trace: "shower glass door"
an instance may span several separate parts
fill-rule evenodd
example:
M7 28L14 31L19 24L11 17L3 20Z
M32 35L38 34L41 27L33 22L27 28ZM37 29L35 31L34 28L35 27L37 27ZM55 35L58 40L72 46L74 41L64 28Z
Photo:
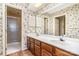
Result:
M14 50L20 49L21 47L21 43L20 45L21 41L21 28L20 24L21 26L19 19L15 18L17 17L12 17L11 16L7 17L7 53L9 53L13 51Z

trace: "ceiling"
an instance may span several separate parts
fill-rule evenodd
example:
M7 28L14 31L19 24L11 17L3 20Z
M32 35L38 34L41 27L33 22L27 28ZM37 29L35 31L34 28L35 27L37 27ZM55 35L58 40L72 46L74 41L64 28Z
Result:
M37 12L49 4L49 3L29 3L27 9L28 7L28 10L35 12ZM40 4L40 6L36 7L36 5L39 5Z
M29 10L36 13L45 14L51 14L55 13L55 12L68 7L75 4L71 3L42 3L40 6L36 7L34 6L37 4L33 3L29 3L27 9L28 7L28 11ZM39 4L39 3L38 2L38 4Z

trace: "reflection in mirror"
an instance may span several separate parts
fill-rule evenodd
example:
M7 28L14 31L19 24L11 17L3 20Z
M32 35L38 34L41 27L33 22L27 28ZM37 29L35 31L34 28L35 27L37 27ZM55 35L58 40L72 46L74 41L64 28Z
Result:
M44 34L48 34L48 18L44 18Z
M65 15L57 17L55 19L55 35L58 36L65 35Z

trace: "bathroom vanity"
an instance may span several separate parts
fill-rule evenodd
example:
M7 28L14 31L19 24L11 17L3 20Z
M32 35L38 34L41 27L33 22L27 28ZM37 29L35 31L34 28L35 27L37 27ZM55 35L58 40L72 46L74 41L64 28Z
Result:
M79 54L76 54L74 50L72 50L72 48L68 46L66 46L67 45L61 42L61 43L59 44L59 42L55 42L54 40L53 42L50 42L50 40L47 40L43 38L43 39L39 37L36 36L27 36L27 46L29 50L32 52L32 54L34 54L35 56L76 56L79 55ZM66 47L63 49L63 47ZM71 51L73 51L72 53ZM64 46L62 47L62 46ZM67 43L68 44L68 43ZM60 44L61 44L61 45ZM67 48L66 48L67 47ZM71 49L71 50L70 49ZM77 53L78 53L78 52Z

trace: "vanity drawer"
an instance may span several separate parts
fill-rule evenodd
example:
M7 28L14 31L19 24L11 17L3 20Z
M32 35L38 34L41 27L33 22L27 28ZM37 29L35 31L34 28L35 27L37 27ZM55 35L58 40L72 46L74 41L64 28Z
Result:
M30 42L31 41L27 40L27 48L30 49Z
M34 39L30 37L29 36L29 41L34 42Z
M46 51L52 52L52 46L45 43L42 43L41 45L43 49L48 50Z
M37 40L35 40L35 44L39 46L40 46L40 44L41 42Z

